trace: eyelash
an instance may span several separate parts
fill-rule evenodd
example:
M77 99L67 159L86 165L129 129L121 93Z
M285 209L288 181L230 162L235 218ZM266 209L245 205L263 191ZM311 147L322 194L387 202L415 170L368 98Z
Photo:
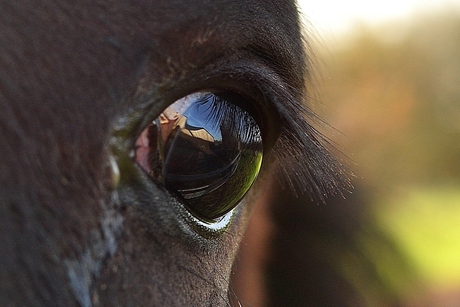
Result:
M264 160L275 161L276 168L286 177L285 181L293 188L316 195L321 200L326 193L334 194L351 187L349 171L328 152L329 143L304 119L315 117L302 106L299 99L301 93L293 93L278 75L265 66L246 60L226 65L214 65L220 67L219 71L202 71L200 75L206 75L206 78L195 76L184 77L179 81L168 83L156 83L145 76L135 93L128 102L136 101L136 104L127 107L128 112L113 125L112 151L116 154L120 163L121 181L139 190L136 193L144 195L153 183L144 182L134 169L135 149L135 142L145 127L151 123L168 105L187 94L211 88L226 89L217 92L232 92L242 96L251 101L248 111L253 115L260 126L264 145ZM143 203L154 200L145 197L138 200ZM129 162L123 157L128 153Z

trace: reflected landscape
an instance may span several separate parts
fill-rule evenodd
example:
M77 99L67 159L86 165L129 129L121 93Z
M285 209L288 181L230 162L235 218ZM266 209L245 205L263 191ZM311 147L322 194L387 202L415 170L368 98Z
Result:
M190 210L199 212L206 219L211 220L231 210L242 198L251 186L260 169L263 151L261 133L257 123L248 112L236 105L231 103L231 99L242 99L233 95L228 97L224 94L218 95L211 93L196 93L187 96L177 101L166 109L150 126L145 129L138 140L136 154L142 168L155 180L163 183L168 189L179 197ZM215 203L222 203L227 205L216 209Z

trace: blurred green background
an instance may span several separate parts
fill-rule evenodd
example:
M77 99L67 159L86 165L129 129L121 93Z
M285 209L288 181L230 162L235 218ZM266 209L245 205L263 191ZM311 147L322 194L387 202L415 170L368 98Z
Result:
M393 242L408 264L409 277L396 266L391 258L364 238L362 244L374 261L378 274L402 299L403 305L416 306L460 306L460 12L453 10L441 10L415 15L411 18L371 26L357 25L345 35L319 38L314 46L317 68L313 76L315 89L312 93L315 111L331 126L325 133L345 153L356 176L355 185L365 190L369 197L370 217L381 231ZM359 284L363 280L355 269L348 275Z

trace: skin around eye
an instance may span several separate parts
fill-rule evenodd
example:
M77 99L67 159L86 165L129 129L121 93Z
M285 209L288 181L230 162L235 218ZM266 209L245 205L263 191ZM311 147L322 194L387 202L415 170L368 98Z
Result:
M178 100L166 109L147 127L142 132L135 143L135 161L150 177L155 182L163 185L181 201L190 212L203 221L211 222L235 208L252 185L260 170L263 153L261 131L255 119L241 107L242 101L235 103L229 100L245 98L238 96L222 96L209 92L198 92Z

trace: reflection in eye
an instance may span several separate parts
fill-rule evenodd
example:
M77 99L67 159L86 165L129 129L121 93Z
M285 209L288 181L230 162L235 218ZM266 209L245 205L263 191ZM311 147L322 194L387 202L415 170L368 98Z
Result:
M138 164L155 182L160 183L177 196L191 212L202 220L211 221L220 217L234 208L248 191L259 172L262 159L262 141L260 129L253 117L243 109L230 101L244 99L238 96L220 95L207 92L199 92L187 96L177 101L164 110L162 114L143 130L136 142L136 150L135 159Z

